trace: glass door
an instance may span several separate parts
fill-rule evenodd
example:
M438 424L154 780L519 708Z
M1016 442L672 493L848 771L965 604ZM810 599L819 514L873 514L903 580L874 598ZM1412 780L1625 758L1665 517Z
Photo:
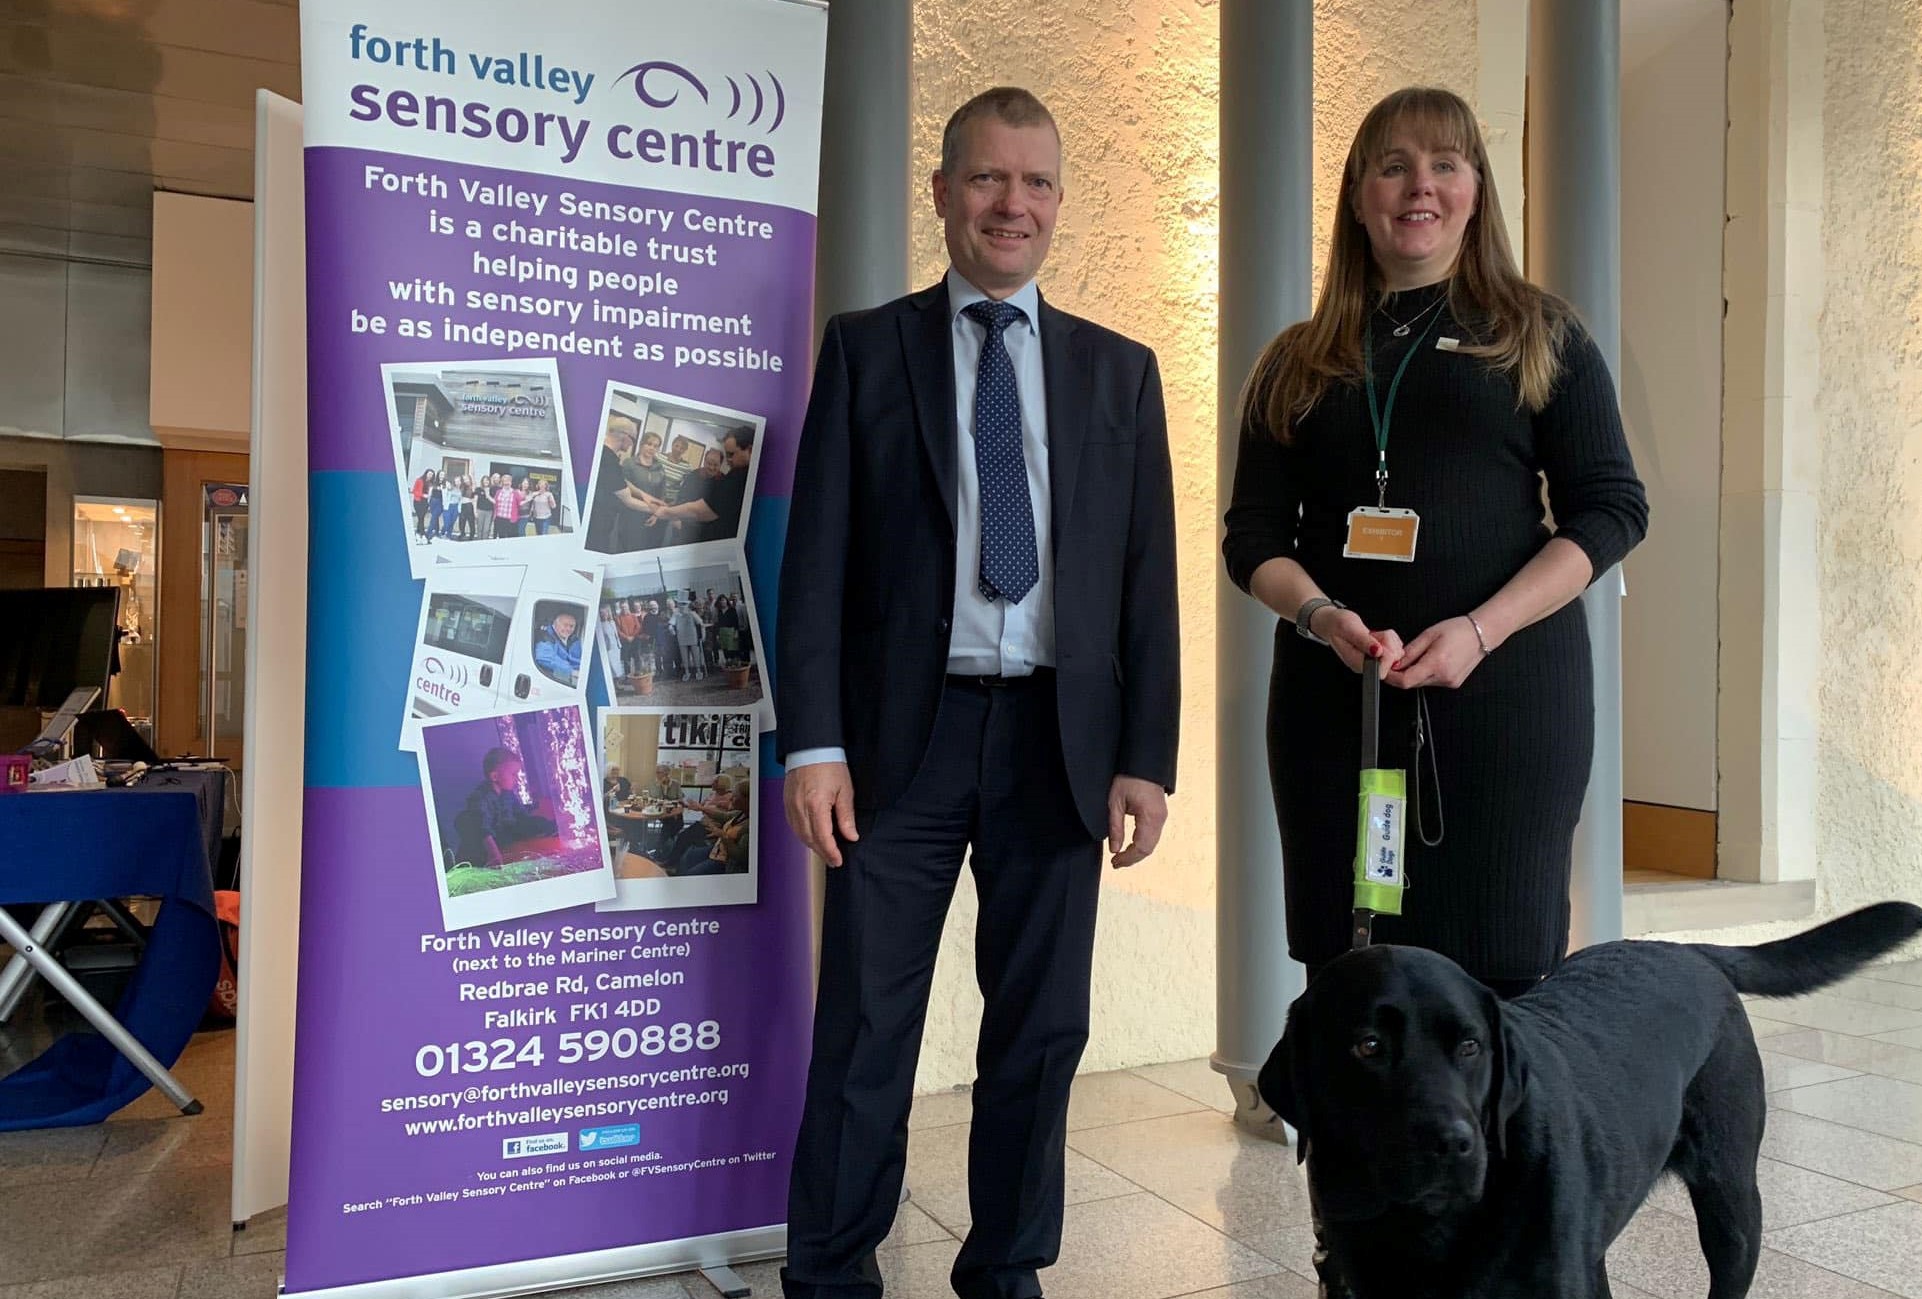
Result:
M207 739L207 756L224 759L237 768L241 763L245 707L246 631L249 608L248 575L248 513L246 484L204 483L203 488L200 709L200 733Z
M77 587L116 586L121 592L118 609L118 673L112 677L108 698L97 706L121 709L140 733L152 742L157 680L158 501L146 499L75 496L73 518L72 585Z

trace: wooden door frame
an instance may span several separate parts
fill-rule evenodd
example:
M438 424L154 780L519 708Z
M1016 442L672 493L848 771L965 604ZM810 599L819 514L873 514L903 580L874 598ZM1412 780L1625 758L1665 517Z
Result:
M246 455L201 450L167 449L163 456L162 537L160 598L164 622L159 649L159 682L156 703L155 747L167 758L184 754L206 755L207 743L200 726L199 675L202 629L200 613L204 484L210 482L249 483L249 461ZM240 736L220 737L223 755L238 766L244 755Z

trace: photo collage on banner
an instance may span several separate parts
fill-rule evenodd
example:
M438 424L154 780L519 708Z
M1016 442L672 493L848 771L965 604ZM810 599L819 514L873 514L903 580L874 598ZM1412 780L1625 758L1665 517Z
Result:
M762 645L746 560L745 546L765 421L749 414L618 384L609 384L599 426L600 442L588 489L587 546L606 565L596 624L603 678L610 699L625 707L755 707L772 727L772 705L758 647Z
M307 679L299 956L284 1294L362 1299L526 1293L779 1255L811 1037L813 912L808 855L783 819L770 654L779 614L776 582L814 348L813 277L827 9L819 0L527 0L301 0L309 495Z
M423 581L410 680L399 728L399 747L416 752L445 929L454 930L610 900L616 891L592 776L597 759L586 703L601 575L599 557L584 552L559 366L553 357L381 365L381 397L389 418L398 493L398 526L408 538L410 571Z
M774 720L745 550L762 417L608 382L584 518L580 520L558 366L550 359L382 366L382 397L390 418L403 529L410 527L410 569L424 581L399 746L417 753L444 923L449 931L591 903L622 910L753 902L755 877L748 854L752 773L760 732ZM604 715L597 745L583 710L594 661L609 698L621 711ZM605 799L593 797L592 767L599 766Z

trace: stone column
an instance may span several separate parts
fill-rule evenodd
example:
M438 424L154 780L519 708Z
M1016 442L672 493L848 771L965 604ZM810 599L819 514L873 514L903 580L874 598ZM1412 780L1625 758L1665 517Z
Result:
M833 0L829 16L820 171L815 310L817 338L830 315L880 304L907 290L909 233L912 30L912 0Z
M1572 302L1590 328L1620 387L1620 0L1533 0L1529 22L1527 243L1530 278ZM1574 845L1571 947L1581 947L1623 936L1621 610L1624 584L1618 567L1600 576L1583 597L1591 637L1595 684L1595 742L1593 770Z
M1221 7L1218 510L1226 511L1237 463L1239 391L1261 350L1282 328L1310 314L1313 197L1313 0L1223 0ZM1304 970L1287 959L1280 847L1268 776L1265 720L1276 617L1233 585L1217 567L1217 851L1218 899L1217 1047L1211 1063L1226 1076L1237 1102L1237 1122L1283 1140L1283 1126L1254 1093L1255 1076L1282 1032L1287 1006L1303 987Z

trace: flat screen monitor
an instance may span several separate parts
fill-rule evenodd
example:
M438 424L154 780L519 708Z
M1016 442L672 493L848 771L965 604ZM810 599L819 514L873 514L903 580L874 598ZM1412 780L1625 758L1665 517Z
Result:
M96 686L105 700L111 675L119 590L113 587L0 590L0 707L35 707L46 710L58 710L73 689Z

